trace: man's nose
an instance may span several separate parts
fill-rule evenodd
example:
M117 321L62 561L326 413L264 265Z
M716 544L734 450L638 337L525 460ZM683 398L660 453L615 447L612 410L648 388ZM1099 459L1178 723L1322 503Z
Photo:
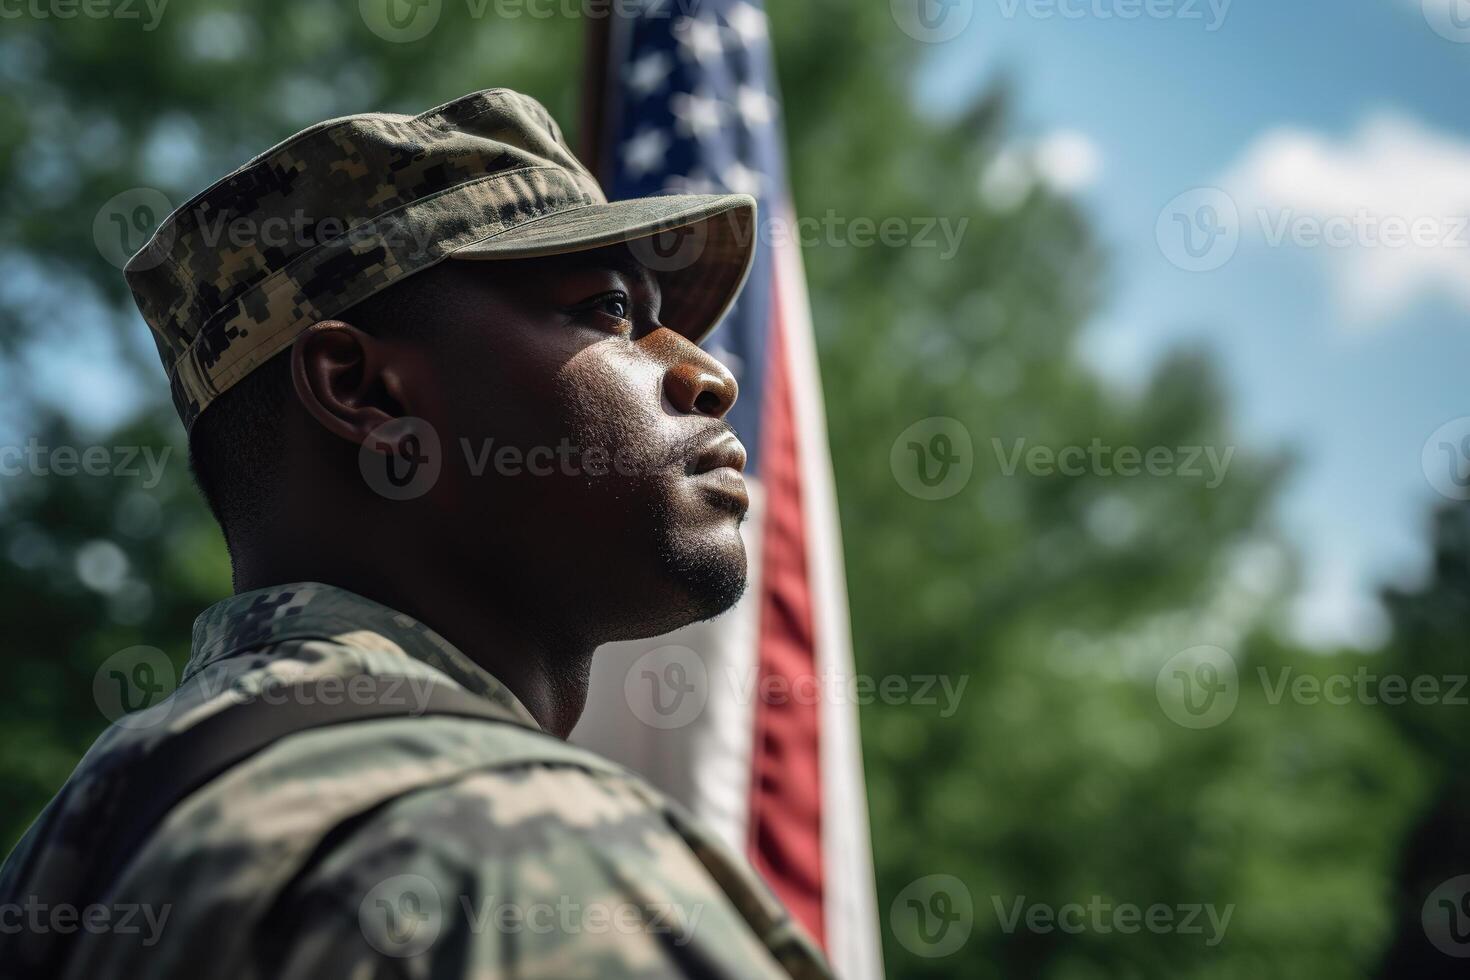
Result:
M674 408L682 413L706 415L715 418L724 418L738 397L738 385L731 373L723 364L687 338L665 328L658 332L669 336L660 338L667 346L668 367L664 377L664 392Z

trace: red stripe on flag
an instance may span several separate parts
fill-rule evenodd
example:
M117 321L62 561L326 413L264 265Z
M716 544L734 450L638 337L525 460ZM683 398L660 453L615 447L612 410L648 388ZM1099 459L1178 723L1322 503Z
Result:
M824 943L822 821L822 788L819 749L820 729L818 676L796 428L780 304L773 301L766 394L762 420L761 479L767 493L760 586L758 694L755 707L748 851L751 861L794 916L819 943Z

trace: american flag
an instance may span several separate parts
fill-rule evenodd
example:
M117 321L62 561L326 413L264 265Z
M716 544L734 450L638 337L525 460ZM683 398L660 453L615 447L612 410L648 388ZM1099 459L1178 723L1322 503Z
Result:
M750 0L645 0L602 23L592 46L589 128L600 136L590 155L610 199L677 193L745 192L757 197L761 214L755 262L744 293L705 345L735 373L741 394L729 417L748 449L752 508L744 530L751 567L747 596L725 616L649 641L610 645L594 658L593 698L573 737L641 772L695 812L749 860L826 951L839 977L881 977L865 794L850 677L852 668L840 540L811 322L799 251L791 237L767 232L791 227L778 98L765 11Z

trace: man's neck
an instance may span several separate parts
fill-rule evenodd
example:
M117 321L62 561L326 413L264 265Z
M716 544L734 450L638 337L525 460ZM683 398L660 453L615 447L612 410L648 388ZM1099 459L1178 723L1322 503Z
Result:
M293 559L268 561L257 558L237 560L234 585L237 593L298 581L314 581L342 588L406 614L427 625L511 691L545 731L566 739L585 708L592 656L596 645L529 629L533 615L520 608L513 616L493 603L494 585L466 588L464 577L443 575L441 569L400 564L390 576L370 565Z

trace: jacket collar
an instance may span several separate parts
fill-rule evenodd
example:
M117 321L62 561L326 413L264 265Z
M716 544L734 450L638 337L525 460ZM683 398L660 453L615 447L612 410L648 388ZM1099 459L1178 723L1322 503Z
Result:
M344 589L311 581L269 587L232 596L209 607L194 621L192 651L181 680L186 680L205 667L236 654L292 640L323 639L349 646L363 646L371 635L397 646L408 656L436 668L465 689L503 706L524 726L541 731L536 720L509 689L437 633L414 618Z

